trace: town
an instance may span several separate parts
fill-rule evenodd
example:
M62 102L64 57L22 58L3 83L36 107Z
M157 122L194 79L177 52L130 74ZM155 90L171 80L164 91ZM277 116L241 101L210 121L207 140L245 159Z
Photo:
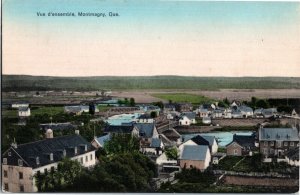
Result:
M162 101L152 102L136 102L135 98L130 96L121 98L114 96L114 91L104 91L94 94L92 99L78 97L69 102L61 101L57 104L48 98L48 94L59 99L59 94L74 94L74 92L36 92L30 95L39 102L32 101L27 96L9 92L5 93L2 108L2 188L3 192L171 192L215 193L234 192L244 193L271 192L291 193L299 190L299 126L300 122L298 102L297 98L283 99L265 99L253 97L251 99L243 100L233 98L215 99L204 97L198 103L191 100L195 97L184 94L153 95L157 97L163 97ZM183 95L186 99L180 99Z

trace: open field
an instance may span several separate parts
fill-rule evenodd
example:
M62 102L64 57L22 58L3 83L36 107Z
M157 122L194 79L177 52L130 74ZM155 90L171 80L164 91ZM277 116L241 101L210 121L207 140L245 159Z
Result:
M41 114L45 114L46 113L50 115L54 115L64 111L63 107L34 107L32 108L31 109L31 115L33 116ZM9 110L4 110L3 108L2 112L2 116L7 117L17 117L18 113L18 111L17 109Z
M165 100L170 100L173 102L185 102L195 104L201 104L211 102L215 101L214 100L210 98L206 98L208 97L193 94L181 93L157 93L155 94L150 94L153 96L157 98L159 98Z
M168 95L173 94L189 94L190 98L193 95L204 96L212 99L221 100L227 97L230 100L250 100L254 96L258 98L300 98L300 89L222 89L213 91L211 90L195 90L181 89L173 90L175 89L145 90L113 90L111 96L115 98L129 98L134 97L136 103L150 103L159 101L168 102ZM90 101L100 99L100 97L96 97L97 91L77 92L72 94L60 91L52 92L39 92L44 95L41 97L33 97L36 91L29 91L27 92L13 92L15 93L3 92L2 94L3 102L6 103L26 100L35 104L78 104L82 101ZM18 97L18 93L26 96L24 97Z
M60 91L64 90L79 91L108 90L127 90L131 89L135 90L142 89L192 89L204 90L231 89L294 89L292 88L300 89L300 77L220 77L202 77L180 76L129 76L125 77L109 76L87 77L57 77L39 76L17 75L3 75L2 80L2 91L37 91L56 90Z

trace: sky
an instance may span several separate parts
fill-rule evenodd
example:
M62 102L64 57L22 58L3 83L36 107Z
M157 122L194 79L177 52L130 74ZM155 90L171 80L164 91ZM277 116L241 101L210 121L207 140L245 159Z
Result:
M2 74L58 76L122 76L167 75L198 76L277 76L300 77L300 2L235 2L179 1L121 1L87 0L4 0L2 4L3 8L3 24L2 28L3 50ZM85 16L78 16L78 12L89 13L105 13L107 17ZM57 13L73 12L76 16L48 16L48 12ZM118 13L119 16L110 17L109 12ZM46 14L46 16L37 16L37 12Z

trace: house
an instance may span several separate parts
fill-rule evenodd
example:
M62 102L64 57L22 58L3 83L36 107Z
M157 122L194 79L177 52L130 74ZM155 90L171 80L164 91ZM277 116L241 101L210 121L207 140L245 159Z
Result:
M216 140L214 136L204 136L198 135L191 138L192 139L187 140L178 147L180 152L182 152L185 145L204 145L208 146L211 154L213 154L217 153L218 149L218 145Z
M286 153L286 154L285 158L287 163L293 166L299 166L299 147L295 147L297 148L292 149Z
M17 109L21 107L29 107L29 103L23 102L16 102L18 103L13 103L11 104L11 108L17 108Z
M292 117L298 117L299 116L295 110L294 108L291 114Z
M241 104L239 101L235 101L235 100L231 103L230 107L235 109L239 107Z
M143 114L139 116L136 120L137 123L154 123L154 119L149 115L151 114Z
M295 128L260 128L259 131L259 142L260 152L266 157L281 157L285 155L288 151L294 149L299 146L299 139L298 130Z
M203 117L202 119L202 123L205 124L211 124L211 118L209 117Z
M209 110L204 108L200 108L198 111L199 115L199 117L203 118L204 117L208 117L210 115L211 111L209 111Z
M161 108L157 106L151 105L149 105L145 106L143 105L139 108L142 110L147 114L151 114L152 112L156 112L157 116L159 116L161 111Z
M47 139L19 145L13 144L8 150L3 153L2 160L2 182L3 190L5 191L17 193L22 192L37 192L37 188L34 176L36 174L42 173L56 169L58 164L63 158L67 157L73 160L79 161L84 167L95 166L95 149L92 145L79 135L76 134L72 135L57 137L53 137L53 133L50 129L47 133Z
M237 110L233 110L231 114L232 118L243 118L243 116L242 112L238 109Z
M263 112L264 109L262 108L257 108L259 109L255 109L253 115L255 116L253 117L259 118L263 118L264 117Z
M223 113L224 111L220 109L215 109L212 113L212 118L222 118L223 117Z
M141 152L145 152L151 150L151 151L153 150L148 148L154 148L150 146L152 145L150 144L155 144L156 147L157 145L157 140L156 142L151 140L158 138L159 138L158 132L154 123L137 123L133 126L137 129L140 141L140 150ZM162 143L161 141L160 146Z
M99 148L103 148L106 141L109 141L111 138L111 134L106 134L106 135L98 137L94 137L94 138L91 143L94 147L98 149Z
M143 148L142 146L140 151L146 154L154 155L156 156L161 155L164 148L163 142L158 138L152 138L150 143L149 145L145 145Z
M191 103L176 103L175 106L175 110L179 112L189 112L193 110L193 107Z
M180 113L176 111L170 111L165 113L168 120L174 120L179 118L180 117Z
M192 124L196 124L196 118L195 120L196 114L193 112L186 112L182 113L182 114L179 120L179 125L181 125L188 126Z
M185 145L181 154L180 155L179 160L179 164L181 168L188 168L186 169L194 168L202 170L204 170L209 166L211 159L211 155L209 149L209 147L205 145Z
M278 113L276 108L269 108L267 109L263 109L262 114L264 117L265 118L269 118L277 115Z
M244 118L253 117L253 109L250 107L243 105L238 108L240 111L243 117Z
M224 111L224 118L232 118L232 110L230 108L226 108Z
M21 117L29 117L31 114L30 108L28 107L19 107L18 110L18 116Z
M252 152L255 147L255 134L249 135L239 135L235 134L234 133L232 142L226 145L226 154L229 156L237 156L252 155Z
M133 136L137 136L138 138L139 134L139 130L131 123L127 124L122 123L124 124L118 125L107 125L104 130L104 133L124 133L131 134Z
M164 104L164 113L172 111L173 111L177 110L175 109L175 105L173 104Z

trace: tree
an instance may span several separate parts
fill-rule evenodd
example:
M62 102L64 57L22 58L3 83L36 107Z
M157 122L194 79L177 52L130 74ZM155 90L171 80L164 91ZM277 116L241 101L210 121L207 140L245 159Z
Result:
M178 158L178 152L176 147L174 147L167 149L165 152L165 153L168 159L175 160L179 159Z
M135 137L130 134L119 133L117 134L112 134L111 139L105 142L104 147L105 152L110 155L125 153L130 152L138 151L139 149L139 140Z
M124 100L124 104L127 105L129 104L128 98L125 98Z
M256 103L256 107L261 108L269 108L270 107L269 103L265 100L263 99L259 99Z
M157 112L156 111L152 111L150 114L151 118L156 118L157 116Z
M131 106L135 106L135 99L134 98L130 98L129 105Z
M157 106L161 109L165 108L164 107L164 105L162 101L158 101L160 102L153 102L152 104L155 106Z
M89 105L89 114L94 115L95 113L95 107L94 103L91 102Z
M229 106L230 104L230 103L227 97L223 100L224 103Z

